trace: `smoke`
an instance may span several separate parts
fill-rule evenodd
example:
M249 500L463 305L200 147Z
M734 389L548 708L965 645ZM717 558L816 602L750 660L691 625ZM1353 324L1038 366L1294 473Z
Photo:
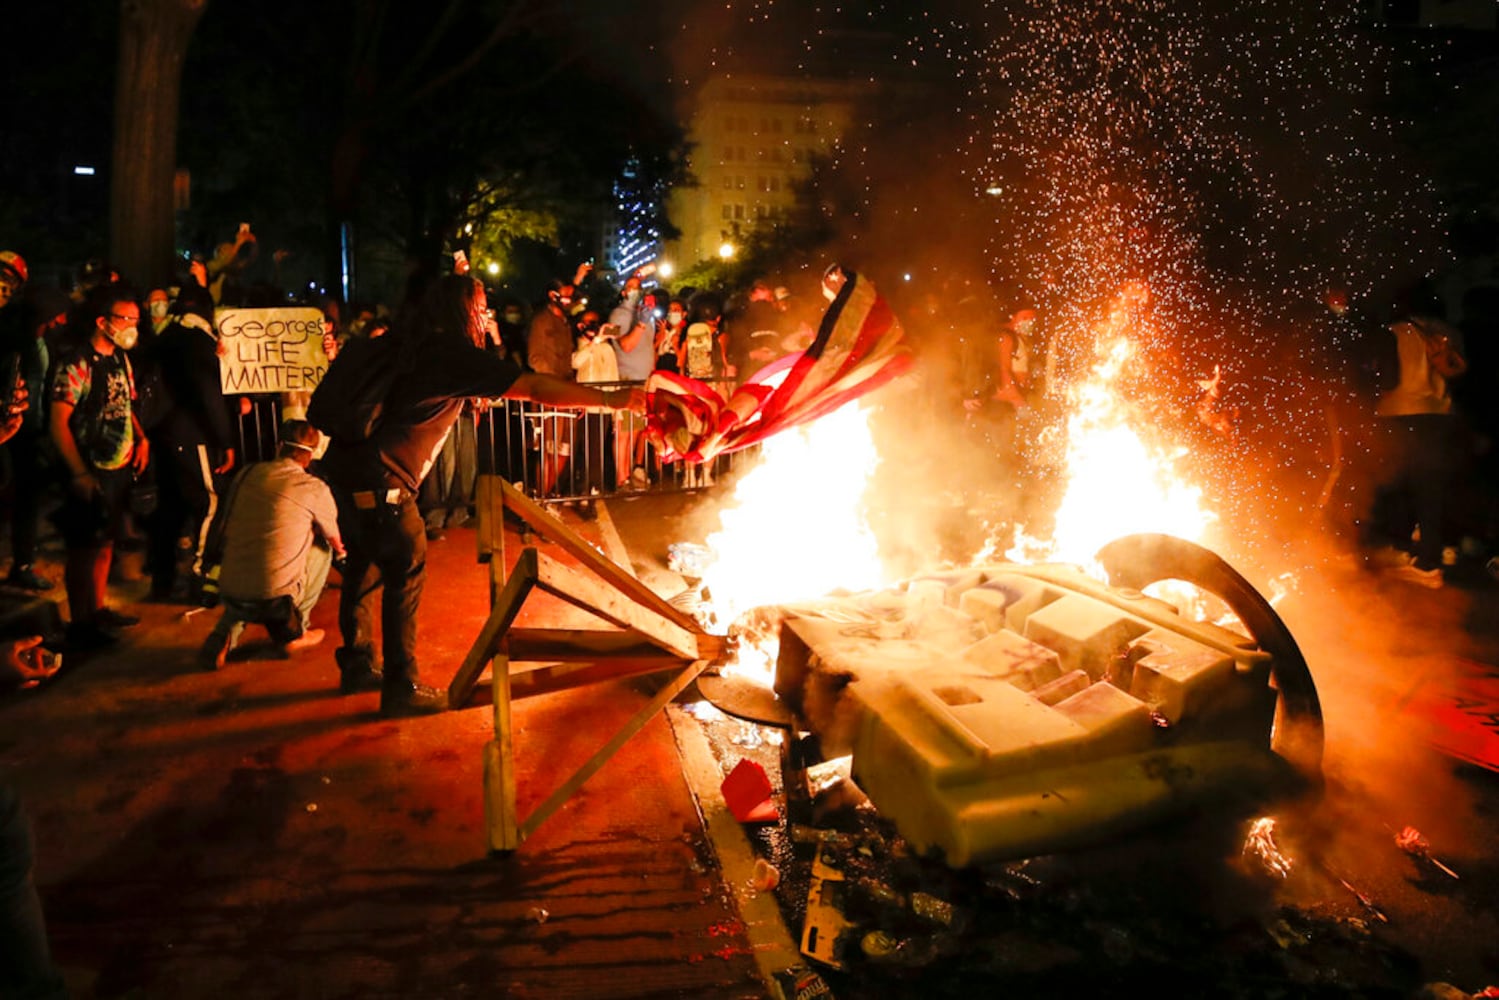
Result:
M1471 804L1449 763L1423 746L1399 707L1417 678L1450 675L1452 662L1435 652L1460 648L1467 598L1450 590L1435 595L1368 573L1359 562L1348 509L1367 500L1353 467L1378 465L1349 415L1368 415L1374 400L1355 391L1347 348L1320 305L1327 284L1346 284L1360 302L1380 303L1443 259L1431 186L1400 157L1395 125L1379 108L1390 60L1347 3L1226 5L1197 0L1023 0L1017 3L937 3L909 15L870 4L855 12L762 0L685 6L667 58L687 92L712 73L827 73L841 61L869 85L866 101L804 192L828 228L817 254L866 274L891 301L920 360L915 373L879 395L874 426L882 461L869 496L870 522L898 576L1002 553L1017 525L1044 533L1066 482L1060 457L1071 387L1096 363L1113 302L1136 297L1114 328L1139 347L1118 388L1135 424L1163 448L1175 448L1220 520L1206 541L1264 591L1289 589L1279 608L1310 663L1327 717L1329 785L1396 830L1412 815L1450 817L1431 837L1462 844ZM995 365L996 330L1014 308L1038 309L1032 352L1033 404L1015 415L972 417L963 408ZM1344 414L1345 467L1336 478L1327 414ZM1372 307L1363 335L1381 335Z

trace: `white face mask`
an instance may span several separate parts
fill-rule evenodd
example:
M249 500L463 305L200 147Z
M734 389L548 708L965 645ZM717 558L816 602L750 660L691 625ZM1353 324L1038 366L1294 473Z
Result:
M130 325L117 328L112 323L108 328L109 339L118 347L127 351L133 349L138 340L138 329L136 325Z

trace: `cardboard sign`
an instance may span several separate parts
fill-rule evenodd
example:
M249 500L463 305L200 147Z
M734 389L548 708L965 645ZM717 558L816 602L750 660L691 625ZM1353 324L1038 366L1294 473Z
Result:
M224 350L220 357L221 390L224 394L271 393L313 390L329 367L322 340L323 316L319 309L307 307L225 309L216 311L215 320Z

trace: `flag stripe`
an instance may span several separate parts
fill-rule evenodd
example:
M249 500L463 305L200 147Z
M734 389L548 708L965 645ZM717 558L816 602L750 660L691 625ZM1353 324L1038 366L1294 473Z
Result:
M699 462L755 444L780 431L817 418L885 384L909 369L913 358L903 341L903 331L886 302L865 279L851 274L820 322L818 334L805 351L788 355L765 366L726 400L712 386L668 371L653 373L647 383L649 432L666 461L681 460Z

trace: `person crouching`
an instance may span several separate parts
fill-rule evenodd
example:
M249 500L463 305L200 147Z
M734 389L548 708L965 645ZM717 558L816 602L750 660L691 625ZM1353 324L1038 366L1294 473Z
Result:
M311 613L323 591L333 559L344 555L334 499L327 485L306 471L318 445L318 432L304 420L284 421L276 458L248 466L231 486L221 525L222 537L209 543L221 553L218 587L224 611L200 651L200 665L206 669L221 668L247 623L262 624L286 653L316 645L324 638L324 631L310 627Z

